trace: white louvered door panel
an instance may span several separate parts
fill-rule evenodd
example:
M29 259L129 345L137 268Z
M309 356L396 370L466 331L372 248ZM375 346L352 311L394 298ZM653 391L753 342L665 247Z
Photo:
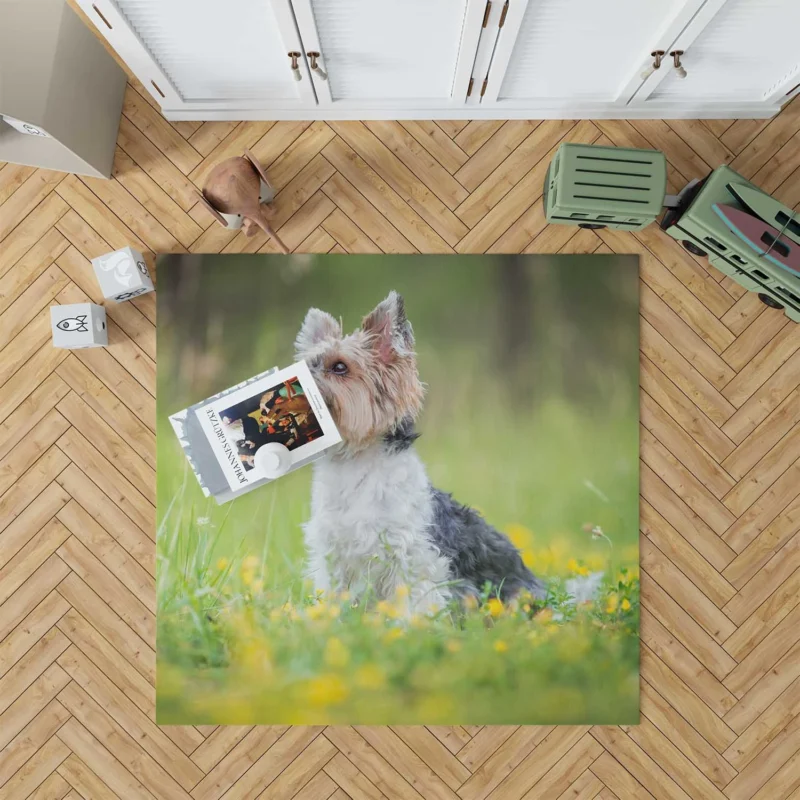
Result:
M463 103L480 32L480 24L487 0L291 0L305 52L320 52L319 64L327 75L327 81L318 72L312 77L320 104L391 107L436 105L440 106L456 102Z
M659 48L659 43L681 28L704 0L663 0L659 2L635 0L528 0L523 12L519 11L515 25L507 24L500 34L490 70L484 102L521 106L534 102L558 104L596 103L609 104L625 99L626 88L646 64L651 51ZM524 4L524 0L510 0L511 9Z
M669 69L661 81L648 96L648 102L686 102L735 100L740 102L765 100L773 96L779 97L800 81L800 0L728 0L692 41L678 40L673 47L686 50L681 60L688 76L681 80L673 69Z
M288 52L300 52L302 48L288 0L114 0L77 0L88 15L97 21L98 27L121 56L165 108L247 108L315 106L316 101L304 57L298 63L301 80L295 80Z

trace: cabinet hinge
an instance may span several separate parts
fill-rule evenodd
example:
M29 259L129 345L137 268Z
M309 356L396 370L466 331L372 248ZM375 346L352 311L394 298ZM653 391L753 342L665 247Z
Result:
M491 0L487 0L485 11L482 24L482 28L486 28L491 9Z
M480 97L483 97L486 91L488 83L488 75L484 80L480 93Z
M474 83L474 78L471 77L469 81L468 88L466 95L468 97L471 95Z
M499 22L499 28L502 28L505 22L509 6L509 0L506 0L505 4L504 4Z

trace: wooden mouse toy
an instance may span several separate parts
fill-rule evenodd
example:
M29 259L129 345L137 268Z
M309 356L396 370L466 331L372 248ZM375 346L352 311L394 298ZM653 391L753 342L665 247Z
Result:
M272 238L283 253L288 254L289 250L273 229L269 221L274 212L272 208L264 204L272 201L273 192L265 172L251 153L246 149L243 156L228 158L219 164L209 173L200 198L212 215L224 226L231 229L243 227L246 236L253 236L259 227Z

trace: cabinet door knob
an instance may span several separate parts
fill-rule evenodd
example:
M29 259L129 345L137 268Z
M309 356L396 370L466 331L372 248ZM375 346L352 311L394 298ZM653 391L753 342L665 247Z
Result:
M291 60L291 64L290 64L294 80L298 82L302 80L302 75L300 71L298 60L302 55L300 52L292 51L287 54Z
M328 77L326 72L322 68L318 66L317 60L321 57L320 53L315 51L311 51L306 54L310 61L310 67L311 71L318 75L321 80L326 81Z
M687 78L687 72L681 62L681 57L685 52L682 50L674 50L668 54L673 57L674 66L678 78L683 79Z
M651 76L654 71L660 68L662 60L666 51L656 50L651 53L651 57L654 59L652 64L647 67L641 74L642 80L645 80Z

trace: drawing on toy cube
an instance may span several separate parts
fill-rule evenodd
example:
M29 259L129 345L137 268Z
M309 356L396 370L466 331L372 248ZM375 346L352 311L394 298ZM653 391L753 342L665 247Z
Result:
M105 346L109 343L106 322L106 310L101 306L89 302L69 305L55 305L50 308L53 343L54 347L66 349L76 349Z
M154 286L142 254L129 246L121 249L98 257L92 260L93 267L104 298L120 302L125 301L154 290Z

